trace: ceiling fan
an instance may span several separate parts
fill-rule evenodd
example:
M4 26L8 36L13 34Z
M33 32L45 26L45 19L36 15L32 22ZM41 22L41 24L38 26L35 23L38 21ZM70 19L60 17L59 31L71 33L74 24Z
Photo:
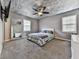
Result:
M41 5L41 6L36 7L38 8L34 8L32 9L36 12L32 15L36 15L41 16L44 14L48 14L50 13L44 10L46 10L46 6Z
M3 22L3 18L6 23L7 21L8 16L9 17L10 8L11 4L11 0L10 0L8 5L7 6L6 5L4 9L1 3L1 2L0 0L0 4L1 12L0 10L1 14L1 19Z

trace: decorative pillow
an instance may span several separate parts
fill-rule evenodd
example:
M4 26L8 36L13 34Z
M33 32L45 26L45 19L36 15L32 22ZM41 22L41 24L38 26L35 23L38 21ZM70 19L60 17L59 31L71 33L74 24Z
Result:
M53 34L53 31L49 31L47 32Z
M47 30L44 30L44 33L47 33Z
M49 30L45 30L42 32L46 33L50 33L53 34L53 31Z

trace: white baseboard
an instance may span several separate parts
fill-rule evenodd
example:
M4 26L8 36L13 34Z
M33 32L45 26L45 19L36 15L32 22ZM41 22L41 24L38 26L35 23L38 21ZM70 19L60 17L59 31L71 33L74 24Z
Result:
M71 40L59 37L55 37L55 39L57 39L65 41L71 41Z
M5 42L11 41L9 40L5 40Z

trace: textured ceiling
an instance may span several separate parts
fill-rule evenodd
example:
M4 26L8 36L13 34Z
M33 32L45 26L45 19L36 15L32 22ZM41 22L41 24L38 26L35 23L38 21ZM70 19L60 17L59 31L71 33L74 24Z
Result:
M11 11L19 13L23 15L28 16L34 18L39 18L43 17L57 14L61 13L75 9L79 8L79 0L12 0ZM47 9L45 9L51 13L48 15L39 16L33 15L34 11L33 9L32 11L32 7L35 6L42 4L41 3L46 6L47 6ZM6 6L9 0L3 0L6 2L4 3Z

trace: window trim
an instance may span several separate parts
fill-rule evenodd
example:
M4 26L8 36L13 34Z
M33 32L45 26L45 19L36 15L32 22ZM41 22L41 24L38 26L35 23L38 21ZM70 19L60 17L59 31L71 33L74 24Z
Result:
M78 29L77 31L77 23L78 25L77 21L78 17L77 19L77 15L72 15L68 16L62 17L62 32L71 33L77 33ZM64 17L65 18L70 18L74 16L75 18L75 23L71 24L73 23L69 24L65 24L67 23L63 24ZM75 25L76 27L75 26L75 31L70 31L64 30L63 32L63 26L66 25Z
M23 31L25 32L30 31L31 31L31 21L29 20L23 19ZM24 20L29 21L30 22L29 26L30 25L29 29L30 27L30 30L27 30L25 31L24 28Z

